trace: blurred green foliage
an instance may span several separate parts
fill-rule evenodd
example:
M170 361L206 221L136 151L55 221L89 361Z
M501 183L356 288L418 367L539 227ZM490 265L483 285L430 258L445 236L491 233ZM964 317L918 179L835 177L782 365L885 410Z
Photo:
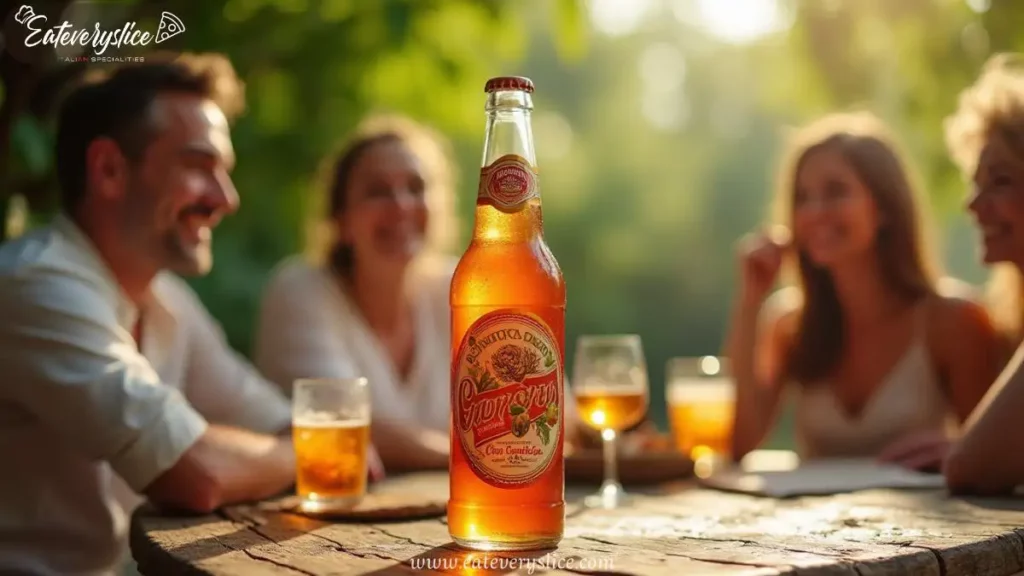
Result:
M243 199L243 209L218 230L215 273L194 283L208 305L224 322L229 339L242 351L248 351L260 289L269 269L282 257L301 249L317 192L315 174L323 159L365 114L375 111L397 111L432 124L463 146L460 157L476 156L482 136L482 85L489 75L515 72L528 39L527 21L535 8L509 2L460 0L384 0L369 2L350 0L228 0L224 2L191 3L178 14L189 25L187 42L189 50L225 52L247 83L248 114L234 128L234 142L239 160L234 179ZM557 14L569 38L582 23L575 1L558 0L548 12ZM462 192L474 189L473 170L462 171ZM568 54L580 52L581 40L557 45Z
M189 50L226 52L247 83L248 111L233 131L239 161L235 176L244 206L217 231L215 272L194 284L237 348L248 351L261 288L273 264L301 248L316 188L313 177L324 155L368 112L391 109L430 123L452 138L458 164L462 240L467 238L483 133L483 82L492 75L525 74L536 82L534 126L544 201L547 238L563 268L569 288L567 356L570 362L578 334L637 332L643 337L652 382L652 418L665 426L662 388L665 362L674 355L716 354L720 349L735 283L734 242L765 219L780 144L787 129L831 110L867 107L882 115L899 132L933 200L931 208L946 235L943 254L951 272L977 283L985 278L974 258L974 239L960 209L965 184L945 155L941 120L954 109L957 95L994 50L1020 49L1024 39L1024 2L1009 0L778 0L781 29L743 42L729 41L699 16L707 0L230 0L178 3L173 10L188 27L183 40ZM13 173L45 174L51 167L46 124L24 114L14 128ZM726 23L742 24L751 1L723 2Z

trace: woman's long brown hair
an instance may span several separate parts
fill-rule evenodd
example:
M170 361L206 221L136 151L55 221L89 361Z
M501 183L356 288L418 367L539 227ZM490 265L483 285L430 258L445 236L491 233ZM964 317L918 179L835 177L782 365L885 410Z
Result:
M883 219L874 244L884 284L896 295L910 303L935 292L936 268L926 237L922 203L897 146L882 122L868 113L830 115L803 129L792 144L777 194L779 216L791 227L793 218L798 174L809 157L822 150L836 151L842 156L870 192ZM832 277L828 271L813 264L803 252L790 255L787 265L799 286L802 298L786 364L787 376L803 384L811 384L831 375L839 363L844 345L845 321Z

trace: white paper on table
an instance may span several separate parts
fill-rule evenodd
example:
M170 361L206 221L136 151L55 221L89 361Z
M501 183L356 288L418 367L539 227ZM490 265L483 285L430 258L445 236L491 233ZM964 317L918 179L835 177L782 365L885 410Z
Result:
M785 471L748 472L737 468L714 473L709 477L701 480L702 484L708 487L731 491L781 498L808 495L825 495L871 489L935 489L945 487L942 474L921 473L894 465L885 464L869 459L822 459L802 462L796 469Z

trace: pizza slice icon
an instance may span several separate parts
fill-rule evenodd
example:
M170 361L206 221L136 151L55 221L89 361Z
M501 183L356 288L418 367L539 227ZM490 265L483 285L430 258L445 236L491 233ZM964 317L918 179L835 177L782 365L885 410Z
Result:
M156 36L156 43L161 43L185 31L185 27L181 20L175 15L169 12L162 12Z

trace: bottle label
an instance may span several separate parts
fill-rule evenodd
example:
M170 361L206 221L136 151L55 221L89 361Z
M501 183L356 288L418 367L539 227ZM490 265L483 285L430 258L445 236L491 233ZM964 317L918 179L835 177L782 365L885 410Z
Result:
M503 211L512 212L518 211L529 200L538 194L538 177L536 172L526 159L517 155L509 154L500 157L488 166L481 169L480 181L478 195L478 203L486 203L491 204Z
M502 487L521 487L538 478L550 465L560 441L563 400L563 369L554 334L541 318L521 311L501 310L486 314L473 323L464 336L453 363L452 403L455 432L459 437L467 459L478 476L491 485Z

